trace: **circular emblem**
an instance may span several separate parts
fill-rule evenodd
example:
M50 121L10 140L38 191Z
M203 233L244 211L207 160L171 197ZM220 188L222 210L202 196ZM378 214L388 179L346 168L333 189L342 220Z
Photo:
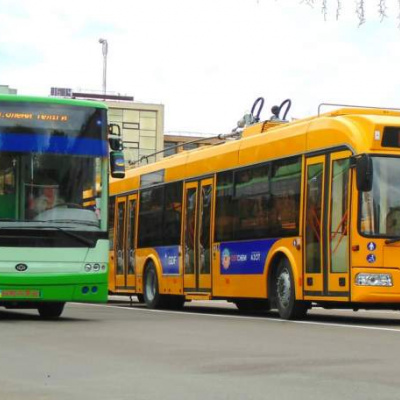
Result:
M18 264L15 266L15 268L17 271L22 272L26 271L28 268L29 267L25 264L22 263Z
M367 249L370 251L375 251L376 249L376 244L373 242L369 242L367 245Z
M226 248L225 248L222 253L222 265L225 270L227 270L229 268L230 264L230 253L228 249Z
M376 260L376 256L373 254L369 254L367 257L367 261L370 263L374 263Z

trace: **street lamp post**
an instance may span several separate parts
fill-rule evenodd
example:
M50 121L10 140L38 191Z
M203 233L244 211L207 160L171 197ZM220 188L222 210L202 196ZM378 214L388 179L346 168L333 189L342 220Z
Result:
M103 95L106 96L106 80L107 64L108 44L107 40L105 39L100 38L99 41L100 44L102 44L103 62Z

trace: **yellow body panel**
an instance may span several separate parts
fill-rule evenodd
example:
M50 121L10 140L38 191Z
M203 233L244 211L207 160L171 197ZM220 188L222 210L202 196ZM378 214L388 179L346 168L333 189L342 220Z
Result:
M302 172L299 221L299 231L297 236L278 239L269 250L262 273L234 275L220 274L221 256L218 243L213 240L214 217L211 222L212 239L211 275L199 278L197 283L194 275L184 277L182 242L179 248L179 274L172 276L163 274L161 262L156 251L151 248L138 248L135 253L136 269L136 287L134 293L143 293L143 272L147 261L152 260L156 266L161 294L183 294L185 288L195 288L197 284L209 292L203 294L187 292L187 299L206 298L268 298L268 278L271 268L275 268L274 260L282 254L290 261L294 279L296 298L322 303L328 301L378 303L400 303L400 244L385 245L384 239L376 239L375 262L372 269L365 261L369 253L367 247L370 239L359 235L357 222L358 218L359 199L353 168L349 173L350 194L348 201L349 214L347 235L349 272L332 272L331 260L326 256L321 274L305 273L305 248L304 227L306 179L306 161L312 157L322 157L328 172L332 167L332 161L364 153L375 153L400 156L400 152L395 149L382 148L377 133L382 136L384 126L400 126L400 112L388 110L354 108L338 110L315 117L283 124L271 122L261 123L245 128L242 139L229 141L223 144L180 153L151 164L128 170L125 179L111 179L110 195L116 198L139 192L141 176L158 171L164 171L163 182L194 181L200 182L206 178L212 178L214 183L216 173L292 156L302 156ZM355 275L361 271L392 272L394 287L359 287L354 284ZM328 180L323 205L327 210L322 217L322 225L330 222L331 204L325 200L331 198L331 175L323 178ZM116 292L114 256L110 251L110 291ZM212 216L215 212L215 183L213 197Z

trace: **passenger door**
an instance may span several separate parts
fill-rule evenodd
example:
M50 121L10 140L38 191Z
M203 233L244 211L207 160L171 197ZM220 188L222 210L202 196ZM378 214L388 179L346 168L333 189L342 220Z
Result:
M136 286L136 265L135 261L136 237L136 221L137 199L137 194L117 198L115 213L115 242L114 246L115 278L115 290L118 292L131 293L135 292Z
M342 151L309 158L306 161L306 174L304 218L304 291L305 299L312 299L318 297L342 298L349 296L349 223L350 215L349 211L350 193L350 151Z
M304 275L304 289L306 295L323 295L324 291L324 266L323 237L324 231L323 227L324 221L324 202L325 180L325 156L319 156L306 159L306 174L305 197L304 230L304 264L305 268Z
M137 194L129 195L127 202L127 216L126 227L125 250L125 289L132 292L136 292L136 226L137 204Z
M185 183L185 208L182 241L184 272L184 289L185 293L205 292L211 292L211 225L213 209L213 192L214 184L213 177L192 182Z
M332 295L349 295L349 279L350 281L349 269L350 259L349 242L350 203L350 150L331 154L330 161L330 175L331 173L330 186L329 223L328 236L329 246L327 250L329 259L328 286L328 293Z

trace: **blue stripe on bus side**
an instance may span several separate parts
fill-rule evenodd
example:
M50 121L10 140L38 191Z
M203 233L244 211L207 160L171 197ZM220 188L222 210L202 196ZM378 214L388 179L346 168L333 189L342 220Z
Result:
M97 139L59 136L54 135L54 136L34 134L23 134L1 133L0 136L0 151L19 152L27 152L50 153L77 155L100 156L107 156L108 152L108 145L106 141Z
M161 246L159 247L154 247L157 253L161 262L162 266L163 275L179 275L179 246Z
M221 275L239 275L262 274L264 271L265 262L272 245L279 239L263 239L265 240L260 240L241 242L228 242L220 244L220 271Z

